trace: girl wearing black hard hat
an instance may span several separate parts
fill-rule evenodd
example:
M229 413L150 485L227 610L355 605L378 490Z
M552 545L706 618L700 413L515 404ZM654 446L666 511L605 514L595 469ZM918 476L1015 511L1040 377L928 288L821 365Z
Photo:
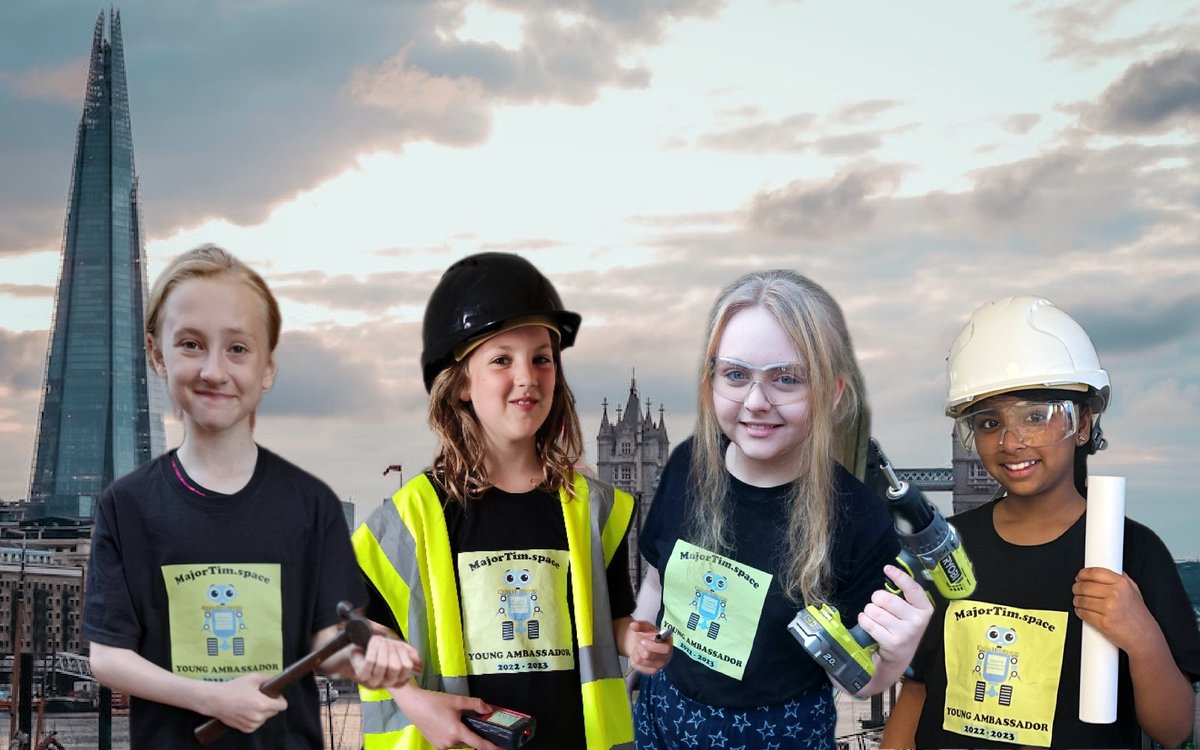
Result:
M354 533L354 546L375 602L369 609L378 619L391 621L422 654L426 671L403 690L362 692L365 748L497 747L463 724L463 715L510 709L495 720L526 733L524 714L537 722L526 748L632 748L634 729L617 655L627 655L633 667L649 675L670 658L671 644L654 642L654 625L632 620L634 600L624 561L632 497L575 471L582 452L582 436L571 393L562 373L561 350L574 344L581 316L565 309L553 285L528 261L510 253L483 253L462 259L446 271L427 303L423 326L422 373L430 397L429 418L439 443L431 468L408 483Z

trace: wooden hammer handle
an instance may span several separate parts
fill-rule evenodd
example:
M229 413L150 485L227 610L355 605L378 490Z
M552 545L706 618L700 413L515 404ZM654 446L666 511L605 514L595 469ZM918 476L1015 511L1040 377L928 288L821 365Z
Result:
M258 690L269 697L279 697L287 687L315 669L324 661L347 646L353 644L365 649L372 635L370 622L358 615L351 614L340 632L320 647L262 684ZM217 718L212 718L201 725L193 732L196 738L202 745L208 745L224 734L228 727Z

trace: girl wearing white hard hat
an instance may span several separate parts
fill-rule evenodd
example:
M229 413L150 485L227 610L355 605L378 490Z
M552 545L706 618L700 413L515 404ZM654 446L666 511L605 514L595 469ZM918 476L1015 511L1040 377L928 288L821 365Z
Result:
M970 600L939 603L885 730L884 747L1140 747L1142 731L1162 746L1175 747L1192 732L1195 699L1190 682L1200 678L1200 643L1195 618L1169 551L1151 529L1126 518L1124 533L1124 573L1083 565L1088 456L1105 447L1099 419L1110 403L1110 383L1087 333L1068 315L1046 299L1013 296L989 303L976 310L949 350L947 415L954 419L956 435L1001 485L1000 497L952 519L974 564L979 585ZM1117 719L1113 724L1083 723L1079 718L1079 673L1082 625L1086 621L1120 649Z

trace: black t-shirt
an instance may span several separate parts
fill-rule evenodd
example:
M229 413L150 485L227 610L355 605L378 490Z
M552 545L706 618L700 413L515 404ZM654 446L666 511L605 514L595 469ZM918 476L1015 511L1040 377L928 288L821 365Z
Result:
M709 705L740 708L780 704L815 686L829 683L824 670L807 654L786 628L799 608L783 595L780 582L788 514L786 500L790 485L771 488L752 487L728 475L735 548L727 557L690 545L685 536L691 493L690 476L693 442L690 438L672 451L639 539L640 552L659 571L665 599L657 617L674 625L676 650L667 667L668 677L686 696ZM832 553L833 581L831 603L837 606L847 627L854 626L858 614L885 580L882 567L896 557L900 547L885 503L838 465L834 500L836 523Z
M83 634L89 641L134 651L162 668L196 679L225 680L250 671L277 673L310 652L312 633L339 621L335 608L341 599L360 607L366 601L342 509L333 492L319 480L260 446L254 474L245 488L229 496L205 490L187 476L172 450L112 483L102 494L96 514L84 609ZM322 748L323 744L315 682L310 674L283 692L289 706L250 735L230 730L210 748ZM132 747L200 747L192 731L208 717L136 697L132 698L130 737Z
M586 746L569 566L568 543L560 496L539 490L514 495L492 487L480 498L465 505L446 501L444 509L462 612L470 694L494 706L513 709L535 717L538 729L528 748L582 748ZM627 569L626 543L623 539L606 572L613 619L630 615L635 604ZM394 615L368 583L371 601L368 613L381 622L394 622ZM596 627L612 626L597 619Z
M923 748L1003 747L1020 744L1069 748L1140 747L1128 658L1122 650L1119 656L1117 721L1112 724L1090 724L1079 721L1079 680L1082 622L1074 613L1072 587L1077 572L1083 568L1086 514L1058 538L1045 544L1025 546L1007 543L996 533L993 522L994 501L949 519L958 531L976 572L977 588L968 600L950 603L940 599L913 663L914 678L925 683L926 695L916 734L916 744ZM1146 606L1160 626L1178 666L1194 680L1200 675L1200 643L1195 618L1170 553L1154 532L1139 523L1125 519L1123 568L1139 587ZM948 675L955 677L948 695Z

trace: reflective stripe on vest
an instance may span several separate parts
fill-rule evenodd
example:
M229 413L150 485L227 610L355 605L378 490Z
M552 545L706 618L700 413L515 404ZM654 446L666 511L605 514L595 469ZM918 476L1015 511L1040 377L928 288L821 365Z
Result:
M397 492L390 505L375 512L352 536L361 568L389 605L409 642L420 651L425 665L419 683L422 688L467 696L466 659L458 592L441 501L427 475L419 475ZM568 541L575 626L588 748L633 748L632 716L619 665L607 586L607 566L628 529L633 510L633 497L576 474L573 499L559 491ZM360 689L365 749L431 747L385 690Z

